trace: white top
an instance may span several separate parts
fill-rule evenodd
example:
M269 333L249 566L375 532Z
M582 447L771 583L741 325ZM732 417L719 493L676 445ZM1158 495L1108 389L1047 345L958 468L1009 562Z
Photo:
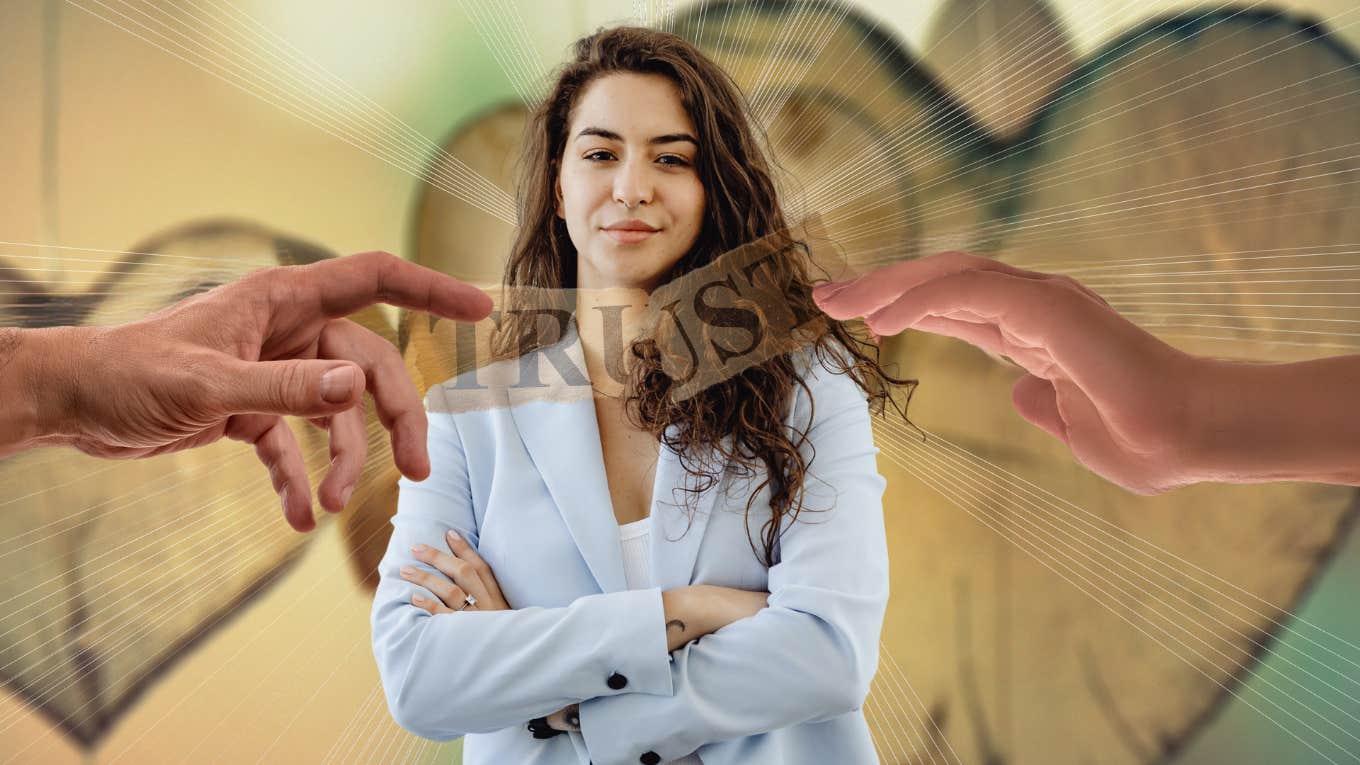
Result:
M618 526L626 583L629 590L649 589L651 585L650 566L651 561L650 548L650 536L651 518L647 517L638 521ZM678 760L669 761L663 765L702 765L702 761L693 753Z
M651 518L647 517L637 521L619 526L619 532L626 583L629 590L649 589L651 585L650 564L650 534Z

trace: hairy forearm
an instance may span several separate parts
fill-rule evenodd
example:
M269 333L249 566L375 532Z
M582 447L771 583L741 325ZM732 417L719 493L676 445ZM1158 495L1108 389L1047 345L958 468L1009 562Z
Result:
M6 456L29 446L40 434L39 413L40 407L31 383L32 372L28 345L33 342L32 331L15 328L0 329L0 456Z
M84 348L84 329L73 327L56 327L39 329L0 328L0 457L36 446L65 443L70 438L73 421L73 396L80 364L78 360Z
M1286 364L1256 364L1206 360L1195 385L1195 434L1187 456L1204 480L1240 483L1291 480L1360 485L1360 356L1346 356Z

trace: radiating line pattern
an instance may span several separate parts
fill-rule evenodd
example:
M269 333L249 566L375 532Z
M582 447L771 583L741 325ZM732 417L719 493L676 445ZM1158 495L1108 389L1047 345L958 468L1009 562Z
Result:
M528 30L516 4L491 2L483 0L460 0L460 4L488 49L509 80L512 87L523 103L530 105L536 104L544 97L545 73L528 34Z
M964 511L1201 674L1329 762L1355 761L1360 706L1360 646L1313 626L1114 524L928 431L912 431L888 419L878 421L878 442L889 459ZM1269 664L1252 666L1267 637L1254 622L1261 618L1319 648L1328 658L1312 658L1307 666L1288 659L1288 672ZM1235 683L1236 671L1220 676L1210 673L1202 662L1210 652L1229 659L1242 674L1269 673L1260 680L1289 700L1285 705L1248 684ZM988 499L999 490L1011 500L1002 511ZM1324 696L1301 679L1315 680L1332 692ZM1158 608L1137 607L1136 603L1151 594ZM1155 741L1144 744L1151 752Z
M633 1L633 17L703 42L746 88L777 149L795 158L804 198L792 199L798 212L819 211L865 268L946 246L964 246L1025 266L1072 274L1101 292L1113 306L1169 340L1200 352L1276 360L1355 351L1360 334L1356 63L1311 27L1265 12L1268 6L1209 7L1112 38L1035 117L1037 129L1004 143L961 104L960 91L990 99L1037 76L1045 57L1007 69L980 68L942 89L928 74L896 58L894 41L844 4L776 1L744 4L706 2L677 13L672 2ZM987 420L964 407L954 409L950 439L884 419L876 424L884 465L993 537L996 569L1018 578L1022 559L1080 597L1073 619L1128 628L1109 642L1141 646L1257 713L1313 757L1349 763L1360 749L1360 647L1288 612L1296 587L1269 598L1218 569L1173 552L1109 495L1067 500L1062 461L1026 462L1035 450L1022 434L1009 461L955 434ZM501 223L515 222L513 199L505 190L334 76L259 22L228 3L193 0L173 12L151 3L66 0L70 6L262 100ZM999 687L993 698L1021 693L1005 683L1024 676L977 651L934 645L909 651L885 636L879 674L865 710L884 762L1061 761L1040 755L1009 735L1018 712L959 679L983 673ZM138 250L56 248L69 273L105 278L77 297L49 291L59 280L27 279L30 266L44 262L39 243L0 242L0 324L40 315L57 322L132 318L158 304L155 295L217 281L265 259L233 260ZM0 561L44 546L62 546L67 578L79 559L101 581L125 578L127 570L175 535L170 523L139 529L112 549L94 549L90 534L215 471L247 462L240 454L184 468L169 484L152 479L91 501L69 515L16 528L0 547ZM1081 668L1075 701L1052 700L1089 727L1106 726L1117 740L1109 761L1150 761L1169 743L1132 724L1097 652L1078 643L1063 665ZM543 74L520 7L465 1L462 7L521 102L533 103ZM425 761L433 748L395 728L375 687L329 743L326 760ZM1036 20L1043 3L1032 3L1008 24L986 16L999 4L978 2L920 56L947 56L951 35L993 29L981 37L1001 49L1042 48L1052 30L1020 23ZM225 535L233 541L199 561L222 568L263 560L265 552L231 554L270 539L268 526L213 521L186 541ZM116 464L0 499L13 510L126 471ZM133 614L171 591L164 583L129 590L90 608L91 618ZM242 489L185 512L190 519L245 506L272 516L272 494ZM110 668L137 642L132 628L116 627L92 669ZM10 664L77 641L58 631L0 658ZM1299 526L1296 554L1322 562L1331 547ZM963 356L905 341L887 348L901 360L918 351L942 363ZM137 745L163 734L174 708L112 756L129 758ZM1187 67L1178 56L1199 40L1228 52ZM383 477L385 439L370 424L372 457L364 475ZM302 711L278 720L279 728L259 757L276 755ZM1323 507L1333 496L1296 495L1329 525L1346 516ZM967 388L968 375L942 371L934 379L959 381L961 395L999 395L999 386ZM248 696L234 699L210 732L219 732L243 712ZM1271 654L1276 637L1307 643L1309 654ZM64 454L38 454L24 465L60 472ZM1322 21L1333 31L1360 22L1353 8ZM282 654L271 677L307 658L296 650ZM60 599L43 601L24 618L76 605ZM1301 55L1330 51L1297 75L1289 68ZM1150 114L1148 130L1120 129L1140 114ZM346 656L358 660L368 643L357 635ZM1006 423L981 438L1003 443ZM13 606L42 593L5 594ZM38 740L9 755L9 762L33 752ZM1177 745L1188 728L1166 725ZM1296 131L1299 142L1279 143L1283 131ZM959 360L957 370L993 369ZM949 696L935 690L953 684L965 689Z
M511 223L516 220L512 196L472 171L460 159L442 154L433 142L320 66L291 45L228 4L206 0L206 7L190 0L190 11L174 14L149 5L102 0L67 0L69 5L108 24L225 83L243 91L393 167L416 178L423 178L443 191L492 216ZM432 168L428 165L430 156L436 158Z

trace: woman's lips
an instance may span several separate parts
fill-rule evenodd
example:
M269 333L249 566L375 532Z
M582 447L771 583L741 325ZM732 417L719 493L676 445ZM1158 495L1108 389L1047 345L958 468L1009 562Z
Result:
M636 229L608 228L603 229L604 233L617 242L627 244L638 243L658 233L658 230Z

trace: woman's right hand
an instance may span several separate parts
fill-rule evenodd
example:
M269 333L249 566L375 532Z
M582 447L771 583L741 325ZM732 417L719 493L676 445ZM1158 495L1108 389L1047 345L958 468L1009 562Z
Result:
M416 546L411 551L416 559L435 568L440 574L428 572L413 566L402 566L401 578L423 587L437 597L434 601L417 594L412 596L412 604L433 614L469 610L491 611L511 610L490 567L470 544L451 529L445 536L450 548L450 554L421 544Z
M662 592L663 606L665 613L668 650L673 651L705 635L710 634L735 621L752 616L767 606L769 593L765 591L750 591L713 585L693 585Z

